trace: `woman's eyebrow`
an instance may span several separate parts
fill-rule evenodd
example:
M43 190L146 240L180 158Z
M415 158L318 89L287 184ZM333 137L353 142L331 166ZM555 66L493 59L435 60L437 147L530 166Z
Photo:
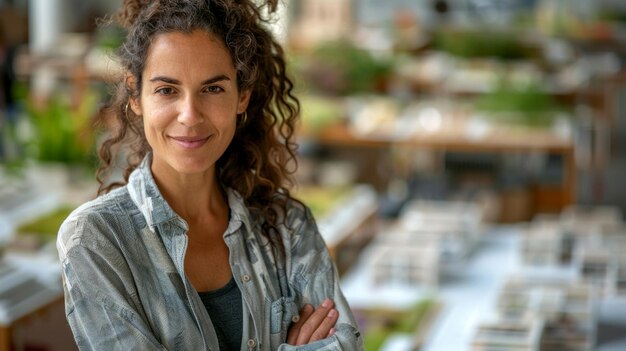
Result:
M224 81L224 80L228 81L232 80L229 77L223 74L221 74L203 81L202 85L205 85L215 83L219 81Z
M180 85L181 83L180 81L173 78L171 78L164 76L157 76L152 78L148 81L153 82L160 81L171 84Z
M157 76L152 78L148 81L152 82L161 81L167 83L176 85L180 85L181 83L179 80L165 76ZM202 82L202 85L205 85L214 83L220 81L230 81L231 79L227 76L223 74L222 74L215 76L208 79Z

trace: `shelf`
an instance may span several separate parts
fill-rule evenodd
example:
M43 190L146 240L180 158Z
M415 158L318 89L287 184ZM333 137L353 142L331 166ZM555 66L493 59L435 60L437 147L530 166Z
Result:
M435 149L444 149L448 151L477 152L524 152L539 151L551 153L573 153L574 143L570 140L559 138L546 131L536 130L523 130L513 131L509 129L495 129L487 134L479 137L473 137L459 131L448 133L419 133L409 137L400 139L382 135L359 136L351 132L347 126L339 124L333 124L314 135L305 136L319 144L360 147L384 147L393 146Z
M301 137L326 146L354 148L409 148L441 152L492 153L506 154L523 153L540 153L561 155L563 159L563 181L559 184L551 186L538 193L537 210L551 212L558 211L574 203L576 198L577 180L577 170L575 158L575 146L573 140L559 137L546 130L496 127L478 136L469 134L460 128L432 133L411 133L402 137L394 137L390 135L373 135L363 136L355 134L346 124L335 123L328 126L313 135L302 135Z

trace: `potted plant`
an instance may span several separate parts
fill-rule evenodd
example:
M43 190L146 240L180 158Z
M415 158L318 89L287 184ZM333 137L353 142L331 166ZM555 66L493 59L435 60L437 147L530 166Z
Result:
M363 93L385 92L386 88L386 83L392 71L393 66L391 60L376 58L367 51L357 47L351 42L347 40L340 40L323 43L307 56L298 58L303 62L298 62L300 73L309 86L315 92L327 95L338 95L342 96Z
M477 98L474 105L477 111L484 112L488 116L492 117L503 123L513 125L535 128L549 128L553 126L555 119L567 114L566 108L559 104L549 93L545 91L536 84L528 84L523 86L515 87L504 82L500 82L495 89Z
M66 186L86 170L94 168L96 159L95 154L96 135L93 124L93 118L97 111L98 98L94 92L86 92L74 107L61 95L54 95L44 103L37 104L30 98L26 103L26 110L32 129L31 139L27 143L27 156L36 161L36 166L34 167L35 181L42 181L53 186Z

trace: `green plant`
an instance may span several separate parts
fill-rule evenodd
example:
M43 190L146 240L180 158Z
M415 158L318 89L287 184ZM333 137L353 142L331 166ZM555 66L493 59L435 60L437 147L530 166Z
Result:
M95 42L98 47L106 49L115 50L121 46L127 33L124 29L116 25L110 24L108 25L99 27L95 34Z
M353 189L349 186L329 187L310 186L308 187L302 187L298 188L295 194L299 199L309 207L316 218L321 218L325 216L339 203L351 194Z
M53 212L36 219L29 223L22 225L17 229L17 233L21 235L32 235L37 237L38 241L44 243L55 241L59 228L63 222L70 214L73 210L73 208L66 207L62 207Z
M327 94L344 95L357 93L372 92L383 89L384 83L391 73L392 69L392 61L375 58L368 52L357 47L350 41L342 40L323 43L308 56L300 58L303 62L298 65L305 81L315 90L319 93Z
M43 162L56 162L71 164L93 165L95 160L94 152L96 135L92 121L95 114L98 100L94 93L85 93L77 106L73 107L59 95L52 96L50 100L40 106L31 101L27 102L27 112L34 129L34 134L30 144L31 157Z
M21 171L25 164L25 159L24 155L25 143L19 132L19 126L20 106L19 103L5 111L4 117L0 111L0 144L0 162L3 171L12 176L21 176ZM17 81L10 87L12 96L18 101L22 101L25 94L25 83Z
M490 29L481 30L477 29L458 29L442 29L435 33L433 43L435 49L447 52L455 56L466 58L489 57L494 57L507 60L519 59L524 58L529 56L530 52L529 48L523 43L518 34L511 31L501 31Z
M335 99L307 94L300 95L302 128L306 132L315 133L338 121L345 113L341 102Z
M430 299L426 299L417 303L409 309L403 311L395 310L376 309L364 311L366 316L368 327L364 334L364 345L366 351L377 351L382 347L385 341L391 334L396 333L413 334L423 327L424 320L433 310L436 306L436 302Z
M367 351L375 351L380 350L390 333L388 329L378 328L376 329L370 330L365 334L364 339L364 349Z
M546 127L551 125L555 116L560 112L566 112L566 109L562 106L548 93L543 90L536 84L530 84L520 87L514 87L502 82L501 81L494 90L479 97L475 101L474 106L479 111L487 112L497 118L504 118L508 122L534 127Z
M435 306L434 301L430 300L425 300L413 306L413 308L408 311L399 322L397 326L397 331L405 333L413 333L422 323L427 314Z
M616 9L611 9L613 10L604 10L600 11L597 15L597 20L603 22L611 22L626 23L626 11L616 11Z

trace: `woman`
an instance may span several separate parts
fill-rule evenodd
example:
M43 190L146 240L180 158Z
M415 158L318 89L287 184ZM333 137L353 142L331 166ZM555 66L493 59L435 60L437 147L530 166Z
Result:
M109 110L114 118L113 129L100 150L102 165L98 175L103 195L77 209L62 225L57 244L62 263L67 317L80 350L362 350L362 339L338 283L337 274L308 209L290 196L286 185L296 150L292 139L299 106L286 73L282 49L268 33L261 8L250 0L125 1L120 17L129 34L121 50L121 61L127 73ZM103 181L111 170L121 144L130 145L124 181L108 185ZM269 10L275 9L277 1L268 1Z

